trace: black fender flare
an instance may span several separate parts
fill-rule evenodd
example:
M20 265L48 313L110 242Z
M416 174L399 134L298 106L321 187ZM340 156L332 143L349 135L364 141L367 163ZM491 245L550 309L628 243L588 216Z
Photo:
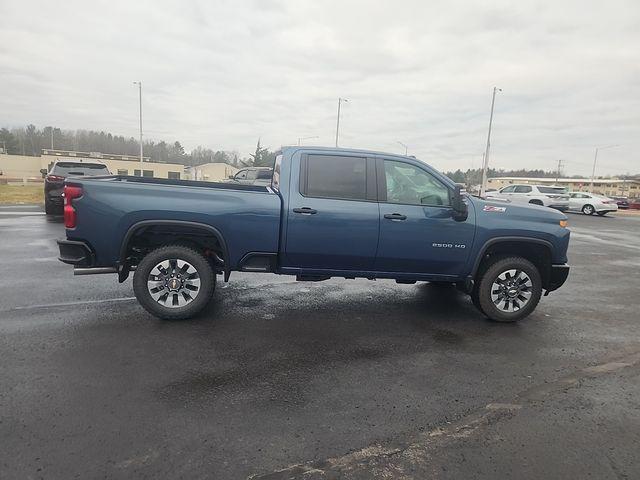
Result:
M184 227L197 228L205 230L212 234L218 241L222 249L222 256L224 263L224 282L228 281L231 269L229 251L225 240L221 232L216 228L207 224L197 222L177 220L144 220L135 223L129 227L124 236L120 246L119 265L119 275L123 281L127 278L129 271L123 267L126 261L127 246L132 236L140 229L145 227L161 225L166 226L171 226L171 225ZM127 270L125 274L123 270Z
M484 243L479 254L476 258L470 275L471 278L475 278L481 262L485 255L487 250L493 245L504 242L534 243L545 246L549 251L550 259L553 259L553 247L552 243L546 240L532 237L509 236L492 237Z

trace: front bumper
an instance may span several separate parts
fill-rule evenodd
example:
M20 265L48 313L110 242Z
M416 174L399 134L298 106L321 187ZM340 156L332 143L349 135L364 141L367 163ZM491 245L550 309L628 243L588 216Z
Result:
M85 242L79 241L75 241L64 239L58 239L57 242L60 254L58 258L61 262L80 267L88 267L93 265L94 261L94 255L89 246Z
M566 281L568 277L570 268L569 265L563 264L557 265L551 265L549 279L545 288L546 292L545 295L549 292L556 290L562 286Z

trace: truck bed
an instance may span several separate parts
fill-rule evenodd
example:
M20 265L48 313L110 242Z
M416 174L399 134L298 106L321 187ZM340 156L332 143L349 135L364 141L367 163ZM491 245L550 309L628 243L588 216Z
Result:
M111 266L118 262L122 243L128 230L140 222L159 221L172 221L198 223L214 227L222 233L228 244L233 246L230 251L231 268L247 253L256 251L277 253L278 249L281 207L281 197L269 187L263 186L112 175L106 176L68 178L66 184L80 186L83 190L82 196L73 202L77 212L78 226L66 231L69 240L89 240L95 253L95 267Z
M249 185L234 183L200 181L176 179L171 179L148 177L117 175L106 175L102 176L92 176L91 179L132 183L151 184L177 186L185 186L210 188L245 191L264 192L269 191L267 186L257 185Z

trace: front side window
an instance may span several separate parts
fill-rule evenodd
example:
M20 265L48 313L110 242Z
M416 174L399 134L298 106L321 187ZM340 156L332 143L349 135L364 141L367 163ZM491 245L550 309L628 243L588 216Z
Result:
M514 193L529 193L532 191L532 187L524 185L519 185L515 187Z
M504 188L499 192L503 193L513 193L516 187L512 185Z
M366 159L358 157L319 155L308 155L307 160L307 178L305 195L311 197L362 200L366 200Z
M432 175L425 171L413 165L401 162L384 160L384 167L386 179L387 203L392 203L416 205L445 206L450 206L449 193L449 189Z
M257 170L252 170L249 170L247 174L247 180L256 180L257 178Z

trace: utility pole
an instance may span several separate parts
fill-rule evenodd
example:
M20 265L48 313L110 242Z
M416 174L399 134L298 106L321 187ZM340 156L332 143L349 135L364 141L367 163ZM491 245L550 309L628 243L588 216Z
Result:
M558 183L562 167L563 167L563 162L565 162L561 159L559 159L557 169L555 182L556 184Z
M402 142L400 141L398 141L396 142L405 148L405 156L408 156L408 146Z
M142 111L142 85L141 81L132 82L138 85L139 89L139 130L140 141L139 139L140 147L140 154L139 152L140 160L140 175L142 178L143 174L143 134Z
M336 133L335 144L336 148L338 147L339 133L340 116L341 108L341 102L345 102L348 103L348 100L343 98L339 98L338 101L337 118Z
M488 133L485 155L484 154L482 177L482 182L481 186L480 195L482 197L484 196L486 191L487 175L488 163L489 159L490 141L494 108L496 93L498 91L502 92L501 88L494 87L493 92L491 105L489 126Z
M593 166L590 185L590 192L593 193L594 183L595 173L598 154L599 150L602 150L619 146L620 145L608 145L606 146L600 146L595 148L595 152Z
M51 148L53 151L54 147L54 131L53 126L50 127L51 144Z

